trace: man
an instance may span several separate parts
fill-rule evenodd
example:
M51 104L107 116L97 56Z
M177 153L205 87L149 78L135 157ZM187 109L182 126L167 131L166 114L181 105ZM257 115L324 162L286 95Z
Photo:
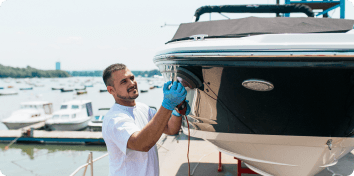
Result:
M154 176L159 175L159 166L157 149L155 145L163 133L170 135L178 133L181 123L181 115L173 109L184 100L187 93L184 87L180 83L174 82L170 88L171 81L165 83L163 90L164 98L161 106L157 112L146 105L135 101L139 94L136 80L134 76L128 68L123 64L113 64L105 69L103 75L103 79L106 85L108 92L115 98L115 104L111 107L109 112L105 116L102 128L102 134L106 144L109 155L109 176ZM187 106L187 115L191 108ZM173 114L171 118L171 113Z

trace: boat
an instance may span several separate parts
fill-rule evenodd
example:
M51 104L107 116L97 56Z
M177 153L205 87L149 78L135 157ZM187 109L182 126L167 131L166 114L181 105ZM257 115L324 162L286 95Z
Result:
M109 91L105 88L102 88L98 91L102 93L103 92L107 92Z
M7 118L2 121L7 127L9 129L18 129L34 124L41 122L43 122L48 119L51 118L53 109L52 107L52 103L45 101L34 101L30 102L25 102L21 103L20 108L20 109L15 111Z
M88 100L73 100L61 104L60 110L54 112L52 118L48 119L45 123L49 130L62 131L75 131L85 129L87 126L92 117L92 102Z
M76 93L78 95L87 94L87 91L85 90L77 90Z
M75 88L76 91L81 90L86 90L86 89L85 85L84 87L79 87Z
M0 96L12 95L16 95L19 93L15 91L2 91L1 93L0 91Z
M64 89L64 86L55 86L50 89L54 90L59 90Z
M190 129L190 136L204 139L215 145L219 151L242 160L252 170L262 175L299 176L314 175L327 167L334 165L345 155L354 148L354 41L354 20L323 18L315 18L311 8L304 5L269 6L257 5L234 6L207 6L199 8L195 14L195 22L180 24L174 36L154 57L154 62L166 80L179 80L187 89L187 97L192 111L182 123L183 133L188 135L188 125ZM250 17L237 19L198 22L200 15L206 12L265 12L288 13L297 10L305 13L310 17L306 18L281 17L267 18Z
M99 108L97 114L95 115L94 116L92 120L88 123L88 130L91 131L102 131L102 125L105 114L111 109L109 108Z
M19 90L33 90L33 87L21 87L23 88L19 88Z
M75 89L67 88L61 88L61 90L60 88L61 92L73 92L74 90Z

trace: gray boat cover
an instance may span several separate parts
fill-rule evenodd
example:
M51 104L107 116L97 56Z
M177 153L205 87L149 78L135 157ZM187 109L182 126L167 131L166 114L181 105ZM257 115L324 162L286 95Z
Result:
M220 37L242 37L251 35L264 34L298 33L341 33L346 32L352 29L354 24L354 20L339 19L325 18L296 18L280 17L268 18L250 17L245 18L228 20L211 21L188 23L181 23L176 33L173 38L170 42L175 41L188 39L191 35L207 34L208 38L213 37L217 38Z

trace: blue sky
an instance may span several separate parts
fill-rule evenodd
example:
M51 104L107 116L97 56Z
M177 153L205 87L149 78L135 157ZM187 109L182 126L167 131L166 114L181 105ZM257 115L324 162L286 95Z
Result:
M46 70L55 69L55 62L60 61L63 70L102 70L111 64L120 62L125 64L132 70L149 70L158 68L153 64L153 56L164 44L172 38L178 26L168 26L161 28L164 24L176 24L192 22L193 16L196 9L202 6L207 5L246 4L275 4L276 0L250 0L246 1L228 0L222 0L214 1L210 0L198 1L184 0L172 1L154 0L150 1L82 0L5 0L0 7L0 64L17 67L24 67L29 66ZM354 19L354 5L347 0L346 7L346 19ZM232 18L241 18L251 15L249 14L224 14ZM212 14L211 20L226 19L218 14ZM339 9L329 14L335 18L339 18ZM209 20L209 15L202 15L201 21ZM270 14L251 14L254 16L274 16ZM282 5L285 0L280 0Z

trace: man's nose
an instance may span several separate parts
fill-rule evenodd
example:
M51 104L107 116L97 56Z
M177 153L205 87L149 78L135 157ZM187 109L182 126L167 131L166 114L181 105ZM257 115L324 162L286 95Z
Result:
M134 85L135 85L135 80L130 80L130 83Z

